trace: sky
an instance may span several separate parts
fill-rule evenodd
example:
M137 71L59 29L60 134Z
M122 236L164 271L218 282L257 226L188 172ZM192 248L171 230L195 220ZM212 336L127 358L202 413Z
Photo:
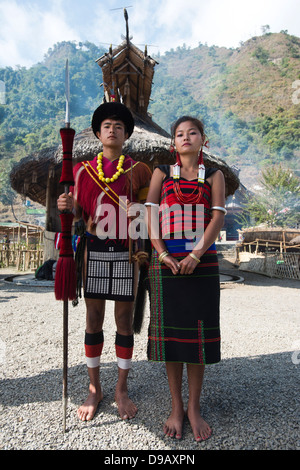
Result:
M109 47L109 44L118 45L122 40L121 35L126 33L123 8L127 7L129 19L129 30L133 43L142 49L147 43L149 55L163 54L172 48L185 45L192 48L197 47L200 42L204 44L236 48L243 41L262 34L262 26L268 25L273 33L287 30L289 34L300 36L300 0L105 0L0 0L0 67L31 66L42 61L49 48L61 41L92 42L98 46Z

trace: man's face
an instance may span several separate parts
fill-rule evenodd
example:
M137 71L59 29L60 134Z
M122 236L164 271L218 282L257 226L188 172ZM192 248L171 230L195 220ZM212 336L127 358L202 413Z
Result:
M97 134L97 136L104 146L113 148L118 147L122 147L125 141L128 137L125 127L124 123L122 121L118 120L109 119L105 119L101 124L100 130Z

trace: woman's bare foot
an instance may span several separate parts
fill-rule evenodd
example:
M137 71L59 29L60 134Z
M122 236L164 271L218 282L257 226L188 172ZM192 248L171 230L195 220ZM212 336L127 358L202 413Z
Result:
M210 427L202 417L201 418L199 406L197 406L193 408L188 406L187 415L196 441L199 442L206 440L211 436L212 431Z
M96 412L97 408L99 404L102 400L103 398L103 394L101 390L95 390L95 388L91 386L90 387L90 391L86 401L84 403L77 411L77 414L80 420L85 421L87 421L92 420Z
M138 410L134 403L131 400L128 396L127 390L118 390L117 388L115 395L115 400L117 404L120 417L125 420L134 418Z
M173 409L163 428L165 434L170 437L175 437L176 439L180 439L182 438L182 434L183 422L185 414L183 408L184 407L178 407Z

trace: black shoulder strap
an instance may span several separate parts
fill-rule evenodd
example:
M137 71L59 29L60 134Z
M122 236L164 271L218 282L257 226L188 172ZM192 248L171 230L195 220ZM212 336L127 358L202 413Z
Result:
M214 168L210 167L209 168L205 168L205 179L206 179L211 176L211 175L217 171L218 171L218 168Z
M159 165L155 168L159 168L162 172L166 174L166 177L169 177L170 175L170 166L165 164L161 165Z

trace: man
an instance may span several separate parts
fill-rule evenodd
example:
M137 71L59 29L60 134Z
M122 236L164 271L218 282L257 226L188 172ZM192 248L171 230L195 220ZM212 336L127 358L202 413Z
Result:
M90 382L88 397L77 413L79 418L84 421L92 419L103 396L100 380L100 359L104 340L103 327L106 299L115 301L116 336L115 344L118 367L118 379L115 392L115 398L121 419L132 419L135 415L138 409L128 396L127 383L128 374L130 369L134 342L132 326L133 320L133 306L137 281L137 274L135 264L129 262L129 258L126 199L130 201L132 195L133 202L141 202L145 201L151 175L149 168L143 163L134 161L128 156L121 155L124 141L131 136L134 128L134 120L130 111L122 104L115 102L101 104L95 111L92 120L93 132L103 145L103 151L90 162L81 162L74 167L75 189L67 195L61 195L58 200L58 209L73 211L75 219L83 218L86 226L83 272L84 293L86 309L85 351Z

